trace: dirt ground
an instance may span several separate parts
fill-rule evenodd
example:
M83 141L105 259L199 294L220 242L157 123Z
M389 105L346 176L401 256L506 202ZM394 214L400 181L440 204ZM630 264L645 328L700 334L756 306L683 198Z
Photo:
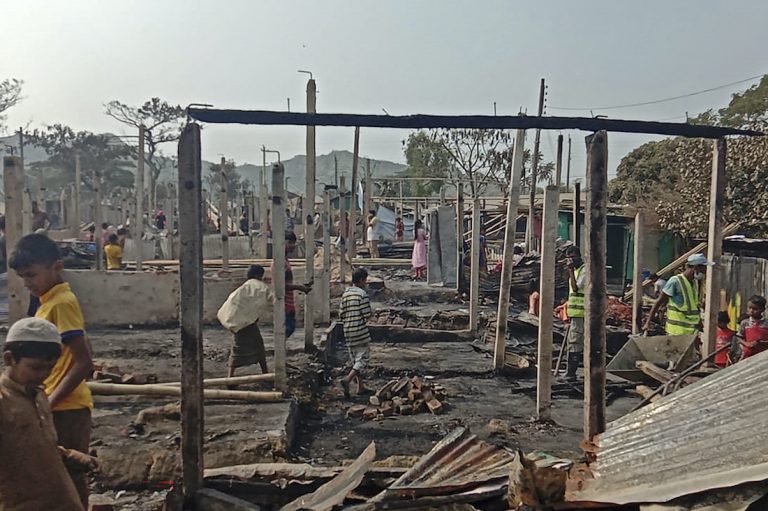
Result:
M535 422L535 394L511 392L514 387L534 385L535 373L514 378L492 373L490 355L474 348L470 342L413 342L396 344L376 341L372 346L368 385L376 389L395 377L416 375L446 387L446 411L440 415L391 416L377 422L347 417L346 412L351 404L367 402L367 397L353 395L351 402L344 399L336 380L342 368L325 367L321 360L303 353L303 330L299 329L288 341L289 374L297 398L295 403L273 404L212 403L206 404L206 467L284 460L334 466L356 457L371 440L377 442L377 459L397 455L415 456L426 453L432 445L460 424L492 443L525 451L543 451L559 456L578 457L581 437L582 401L574 398L554 398L552 423ZM176 420L158 420L139 428L134 423L139 410L175 402L171 399L141 396L97 396L94 414L92 451L101 459L102 469L93 479L93 492L117 501L117 509L134 510L155 509L173 483L179 462L180 427ZM157 375L159 381L178 381L181 365L178 328L155 329L91 329L96 362L116 366L123 371ZM466 304L457 303L454 293L427 287L422 283L396 283L393 290L377 294L372 305L381 314L397 316L401 311L421 326L429 321L454 322L459 329L466 319ZM224 376L232 336L219 327L204 328L204 376L217 377ZM639 401L635 397L619 397L608 408L609 420L625 414ZM273 359L271 330L263 330L270 364ZM254 367L243 370L241 374L252 374L259 371ZM442 303L425 303L424 297ZM490 307L482 312L489 316L493 311ZM260 389L253 385L242 389Z

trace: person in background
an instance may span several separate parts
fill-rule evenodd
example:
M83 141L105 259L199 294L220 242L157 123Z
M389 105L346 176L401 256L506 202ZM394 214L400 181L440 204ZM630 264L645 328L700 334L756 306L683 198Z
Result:
M702 329L699 296L699 284L704 280L706 267L714 264L706 259L705 255L700 253L691 255L687 260L685 270L681 273L670 278L666 284L659 298L654 304L644 324L643 330L648 332L652 320L662 306L667 305L667 312L666 331L667 335L690 335Z
M566 311L570 321L567 333L568 352L566 378L573 381L576 377L577 370L583 360L584 338L585 298L584 292L586 281L585 266L578 246L571 245L566 248L566 261L568 273L568 281L569 291Z
M90 242L96 241L95 240L95 227L94 225L90 225L87 229L84 236L84 240Z
M286 209L285 212L286 232L294 233L295 229L295 223L293 218L289 209Z
M6 368L0 377L0 492L0 510L46 510L83 511L84 507L79 494L63 462L77 463L88 468L95 468L96 460L82 452L59 447L49 400L41 387L60 358L62 348L60 335L55 325L40 318L24 318L15 322L8 331L3 350L3 358Z
M218 311L217 316L221 324L234 334L234 342L230 354L228 372L228 377L234 377L236 368L258 363L263 374L268 373L268 368L264 343L259 327L259 320L269 315L271 307L274 302L274 295L268 285L263 282L264 268L258 265L252 265L248 270L246 282L230 294L227 299Z
M653 286L653 297L657 299L661 296L663 290L667 283L667 280L660 277L657 273L652 273L649 278Z
M163 210L159 210L155 218L155 224L158 230L164 230L167 222L167 218Z
M77 299L70 287L62 278L63 264L56 242L43 235L31 234L20 239L9 259L9 265L22 279L31 296L38 297L41 303L34 316L46 320L56 325L62 341L62 352L44 384L53 412L53 418L60 445L66 448L88 453L91 434L91 412L93 408L92 395L85 382L93 367L91 346L86 336L84 319ZM85 508L88 503L88 476L81 465L66 463L67 468Z
M40 229L47 230L51 226L51 222L48 214L44 211L40 210L37 201L32 201L32 223L31 228L33 232Z
M427 252L426 245L427 237L421 220L416 220L414 226L414 245L412 253L412 264L415 274L415 279L418 280L426 277L427 259Z
M370 301L365 289L367 282L368 272L361 268L354 271L352 278L352 286L346 289L342 297L339 316L343 324L344 335L352 367L348 375L340 381L346 398L350 399L350 383L356 379L358 384L358 394L365 394L370 392L365 387L363 380L363 374L368 365L371 337L367 322L371 316L371 310Z
M239 225L241 231L244 235L248 235L249 233L249 222L248 215L247 211L244 211L240 219Z
M125 244L126 240L129 235L129 232L127 228L123 227L117 229L116 234L117 234L118 244L123 251L125 248Z
M403 220L399 217L397 217L395 221L395 237L396 241L403 241L404 237L404 229L405 229Z
M285 330L286 338L290 337L295 331L296 327L296 311L294 291L298 291L306 294L311 291L312 284L302 285L293 283L293 274L289 258L295 249L297 240L296 235L292 232L286 232L285 236ZM271 269L273 276L275 267L273 259Z
M367 229L366 238L368 245L371 258L379 258L379 252L378 248L379 238L378 228L379 220L376 214L375 210L370 210L367 219Z
M528 313L532 315L539 316L539 304L540 300L539 283L538 279L534 279L530 281L528 290L529 294L529 308Z
M732 364L731 353L733 349L734 332L728 327L730 320L728 313L724 311L719 311L718 316L717 333L715 349L719 352L715 355L714 362L718 367L725 367ZM725 347L730 347L726 351ZM722 349L724 351L718 351Z
M524 253L523 248L517 245L516 244L513 248L513 253L512 260L513 266L517 266L522 260L524 257Z
M119 243L117 234L113 233L109 235L107 242L104 246L104 252L107 264L107 270L118 270L122 269L122 265L123 251Z
M742 352L742 359L746 359L764 351L768 350L768 320L764 319L764 314L766 306L766 298L759 295L754 295L748 299L747 308L748 317L740 322L738 331L736 334L740 341Z

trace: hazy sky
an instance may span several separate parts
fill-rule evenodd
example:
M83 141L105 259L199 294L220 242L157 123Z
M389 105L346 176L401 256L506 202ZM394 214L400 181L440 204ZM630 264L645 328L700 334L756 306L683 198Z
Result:
M90 131L125 133L123 127L103 114L103 104L115 98L136 105L155 95L184 106L192 102L210 103L221 108L285 109L289 97L292 110L304 110L306 77L296 70L312 70L318 85L318 112L411 114L492 114L494 100L499 114L516 114L521 107L535 114L539 78L548 79L548 115L590 115L589 111L570 112L553 107L604 107L667 98L737 81L768 71L768 4L765 0L521 1L432 1L226 0L3 1L0 10L3 22L0 32L0 76L24 79L24 102L8 112L11 127L29 124L33 127L59 122ZM260 162L259 148L263 143L288 157L304 152L304 128L295 127L272 128L212 125L203 130L203 157L213 161L222 154L239 162ZM730 94L754 82L680 100L636 108L592 111L618 118L683 121L686 114L726 104ZM407 131L362 129L361 153L376 158L404 161L401 143ZM352 148L352 129L319 128L318 153ZM622 156L649 136L611 134L611 172ZM573 132L573 175L584 175L584 132ZM547 158L553 157L556 133L543 132L542 148Z

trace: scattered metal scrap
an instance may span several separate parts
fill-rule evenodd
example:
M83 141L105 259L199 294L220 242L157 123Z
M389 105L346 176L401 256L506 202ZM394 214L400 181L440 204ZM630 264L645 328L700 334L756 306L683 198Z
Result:
M764 432L768 430L768 394L762 391L768 384L768 353L763 353L732 366L663 398L610 424L589 449L592 462L570 472L565 499L566 504L590 507L608 504L619 505L668 502L687 495L704 494L720 488L730 488L748 483L768 480L768 447Z

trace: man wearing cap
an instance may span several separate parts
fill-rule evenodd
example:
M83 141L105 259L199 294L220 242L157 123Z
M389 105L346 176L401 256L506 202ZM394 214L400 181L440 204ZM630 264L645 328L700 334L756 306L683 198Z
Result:
M8 331L3 350L3 360L6 368L0 377L0 468L0 510L19 511L55 510L68 511L80 511L84 509L74 484L63 463L65 459L91 467L95 467L95 460L88 455L57 446L57 436L48 399L41 386L61 354L61 337L55 325L41 318L24 318L14 323Z
M699 297L699 290L700 282L704 280L706 267L715 263L708 261L704 254L699 253L690 256L687 261L685 270L681 273L670 278L664 287L658 299L653 306L643 328L644 332L650 329L650 323L662 306L667 305L667 311L666 334L671 335L689 335L701 330L701 317Z

